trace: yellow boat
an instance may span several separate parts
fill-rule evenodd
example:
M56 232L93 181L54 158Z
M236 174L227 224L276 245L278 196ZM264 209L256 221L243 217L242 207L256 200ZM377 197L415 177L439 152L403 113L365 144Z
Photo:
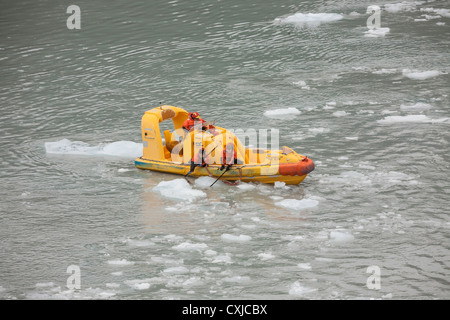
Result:
M209 176L233 183L244 182L255 182L268 183L283 182L291 185L301 183L310 172L314 170L314 164L312 160L305 156L297 153L284 145L280 150L270 150L255 148L245 148L235 134L229 130L215 126L214 130L205 130L201 125L188 132L182 128L184 122L188 117L188 112L181 108L168 105L164 105L146 111L142 118L141 128L143 143L143 156L136 159L134 164L137 168L182 175L189 175L194 177ZM231 142L236 150L237 164L232 165L229 170L225 170L222 164L223 149ZM197 166L191 171L191 161L201 149L205 158L206 166ZM170 126L173 130L168 129L163 131L164 141L161 135L160 124L168 120Z

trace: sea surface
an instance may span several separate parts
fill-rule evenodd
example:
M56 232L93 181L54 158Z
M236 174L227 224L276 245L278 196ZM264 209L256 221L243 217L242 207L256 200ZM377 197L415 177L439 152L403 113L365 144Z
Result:
M6 0L0 2L0 299L345 299L450 299L450 182L450 1L361 1L239 0L106 1ZM299 186L242 183L233 187L208 177L196 179L135 169L134 159L142 155L141 118L146 111L163 103L199 112L203 118L227 129L279 131L279 143L313 159L317 167ZM78 6L80 12L68 10L70 4ZM372 4L381 10L367 11Z

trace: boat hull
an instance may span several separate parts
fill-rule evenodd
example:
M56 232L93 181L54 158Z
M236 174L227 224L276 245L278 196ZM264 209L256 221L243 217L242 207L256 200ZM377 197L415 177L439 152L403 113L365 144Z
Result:
M314 169L314 164L308 159L311 163L304 163L304 166L296 165L295 169L290 168L286 169L286 164L264 166L264 165L249 164L243 165L234 165L226 172L220 169L221 165L210 165L207 167L197 167L189 176L194 177L209 176L217 178L222 175L221 180L234 181L253 182L268 183L283 182L289 185L295 185L301 183L306 177L308 173ZM149 170L180 175L186 176L190 169L190 165L181 163L179 164L169 161L148 160L141 157L135 160L135 166L140 169ZM293 164L289 164L289 167L293 167ZM310 167L307 170L303 167Z

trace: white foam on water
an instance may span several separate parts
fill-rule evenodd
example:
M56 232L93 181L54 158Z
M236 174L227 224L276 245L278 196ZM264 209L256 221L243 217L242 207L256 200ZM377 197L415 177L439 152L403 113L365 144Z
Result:
M418 102L418 103L411 105L403 105L403 103L400 107L401 110L406 111L422 111L430 109L432 107L430 104Z
M137 143L130 141L120 141L93 146L81 141L72 141L68 139L64 139L54 142L45 142L45 149L47 154L72 155L95 156L108 156L132 158L133 159L142 156L143 151L143 147L142 143Z
M153 191L158 192L163 196L171 199L187 201L191 202L198 198L206 197L206 193L200 190L193 189L189 183L184 179L180 178L172 180L160 182L157 186L152 189Z
M289 295L300 297L304 296L306 294L316 291L316 289L314 289L306 287L299 282L300 281L295 281L291 286L289 291Z
M285 208L293 210L302 210L311 208L316 207L319 203L320 202L314 199L304 199L300 200L294 199L285 199L283 200L275 203L275 205Z
M413 80L424 80L436 77L440 75L442 73L441 72L437 70L421 71L416 71L408 69L403 69L402 74L403 72L403 76Z
M301 114L301 111L293 107L288 107L290 108L283 108L271 110L268 110L264 112L264 116L269 117L278 117L295 116Z
M390 32L390 28L385 27L383 28L378 28L370 29L366 31L365 32L364 36L369 37L384 37L386 34Z
M246 235L234 235L225 233L221 235L221 239L224 241L229 242L247 242L251 240L252 239L250 236Z
M280 24L293 24L297 26L317 26L323 23L334 22L343 19L343 15L336 13L299 13L301 12L284 17L280 17L275 19L275 23Z
M389 116L377 121L378 123L383 124L408 123L442 123L449 122L450 118L444 118L432 119L425 115L407 115L405 116Z

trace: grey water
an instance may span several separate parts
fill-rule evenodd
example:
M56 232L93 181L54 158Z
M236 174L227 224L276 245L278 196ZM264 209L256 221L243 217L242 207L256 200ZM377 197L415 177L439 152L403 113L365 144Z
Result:
M450 299L449 209L450 41L450 1L301 1L297 0L159 1L20 1L0 1L0 182L0 299ZM162 103L181 107L228 129L279 129L280 143L312 158L317 167L299 186L242 183L233 187L219 182L209 189L210 179L190 179L192 186L178 176L135 169L134 159L141 151L140 121L144 112ZM379 5L379 29L368 29L369 5ZM66 23L79 17L80 28L71 30ZM71 3L80 7L79 16L67 9Z

